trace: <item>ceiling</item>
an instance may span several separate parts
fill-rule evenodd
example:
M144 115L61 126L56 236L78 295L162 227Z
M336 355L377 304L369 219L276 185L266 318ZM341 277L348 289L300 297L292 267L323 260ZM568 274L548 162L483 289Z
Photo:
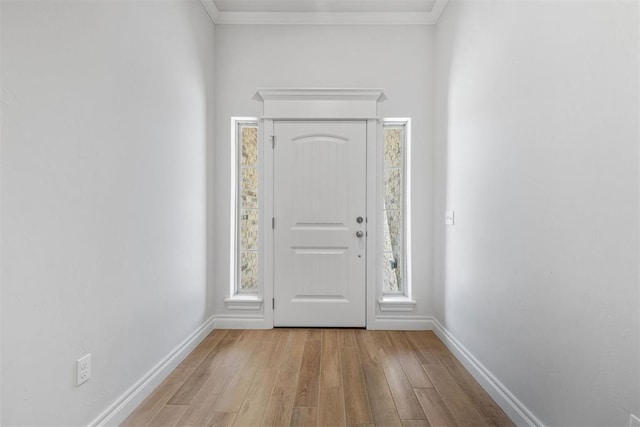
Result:
M435 24L443 10L448 0L201 0L214 22L221 24L428 24Z

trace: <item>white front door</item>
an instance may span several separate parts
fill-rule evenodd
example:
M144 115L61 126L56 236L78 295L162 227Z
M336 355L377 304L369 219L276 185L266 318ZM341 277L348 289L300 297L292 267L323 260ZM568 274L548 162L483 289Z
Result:
M365 326L366 264L366 122L274 122L276 145L274 151L274 278L274 326Z

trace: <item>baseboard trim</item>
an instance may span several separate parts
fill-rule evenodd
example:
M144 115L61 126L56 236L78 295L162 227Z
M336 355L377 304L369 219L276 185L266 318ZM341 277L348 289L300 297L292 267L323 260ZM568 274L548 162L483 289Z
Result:
M368 329L379 330L432 330L433 326L432 317L424 316L406 316L380 315L375 318L373 325L368 325Z
M264 316L260 315L218 315L213 317L213 321L214 329L272 329L273 325L267 322Z
M521 402L481 363L474 357L472 353L441 324L434 318L432 317L433 331L494 400L500 406L516 425L527 425L533 427L544 427L543 423L534 416L528 408Z
M145 398L149 396L152 392L193 350L214 328L213 316L205 322L140 379L111 405L88 425L92 427L116 426L122 423Z

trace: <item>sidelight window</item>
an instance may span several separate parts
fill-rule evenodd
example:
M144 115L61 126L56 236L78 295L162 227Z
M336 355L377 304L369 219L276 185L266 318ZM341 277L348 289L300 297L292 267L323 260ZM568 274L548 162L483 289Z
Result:
M382 295L381 306L390 301L411 300L411 289L408 250L410 245L409 186L410 119L385 119L383 124L382 183L382 220L383 224L382 255L383 270L382 275Z
M232 283L231 296L249 296L258 292L259 276L259 238L260 224L259 209L262 202L259 190L259 163L258 124L256 119L249 119L233 118L232 123L234 131L233 155L232 222Z
M257 291L258 273L258 200L258 130L254 123L239 125L241 158L240 167L240 179L241 183L239 203L240 212L239 245L240 264L239 269L239 292L253 292Z
M384 198L383 223L384 235L384 267L383 292L387 294L398 294L403 292L403 261L404 257L403 250L403 194L403 146L404 127L387 125L384 129Z

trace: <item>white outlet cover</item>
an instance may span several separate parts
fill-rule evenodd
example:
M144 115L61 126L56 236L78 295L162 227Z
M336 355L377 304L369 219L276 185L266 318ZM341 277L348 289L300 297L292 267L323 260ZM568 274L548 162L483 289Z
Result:
M640 427L640 418L632 414L630 416L630 427Z
M76 385L79 386L89 380L91 376L91 354L88 354L77 360L76 365L77 370L76 375Z
M455 221L455 212L451 210L452 211L446 211L445 214L445 225L454 225Z

